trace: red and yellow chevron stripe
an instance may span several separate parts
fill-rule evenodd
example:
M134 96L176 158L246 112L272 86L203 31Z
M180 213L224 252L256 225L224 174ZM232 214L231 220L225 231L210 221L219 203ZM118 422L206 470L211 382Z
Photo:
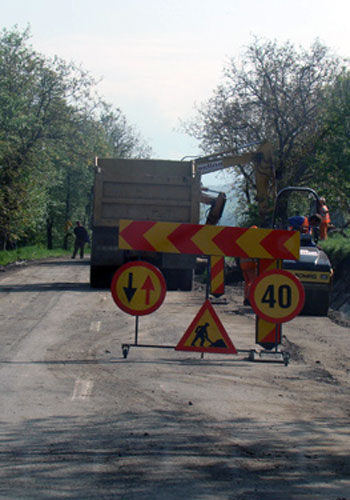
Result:
M122 219L119 225L119 248L148 251L185 254L259 258L264 259L286 259L295 260L299 259L300 239L298 231L245 228L164 222L140 221Z
M268 271L279 268L279 261L277 260L264 259L260 259L259 262L259 274L264 273L262 272Z
M282 328L281 324L277 324L268 322L263 319L256 316L256 343L267 349L271 349L277 345L281 343L281 336Z
M224 257L214 256L210 256L210 293L215 296L218 297L225 293L224 276L224 268L225 262Z

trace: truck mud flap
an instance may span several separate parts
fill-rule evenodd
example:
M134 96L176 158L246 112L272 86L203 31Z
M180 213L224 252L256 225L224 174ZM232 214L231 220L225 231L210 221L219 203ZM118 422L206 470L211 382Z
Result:
M90 266L90 286L93 288L101 288L105 289L110 288L112 280L114 274L117 269L117 266Z

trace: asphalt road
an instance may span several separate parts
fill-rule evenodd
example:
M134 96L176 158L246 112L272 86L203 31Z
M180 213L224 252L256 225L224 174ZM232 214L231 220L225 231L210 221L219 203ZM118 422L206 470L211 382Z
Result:
M212 499L245 500L303 499L350 500L350 398L349 329L326 318L299 317L284 325L282 349L291 353L290 363L250 361L244 351L236 355L206 354L160 349L132 347L125 360L120 345L134 342L135 318L117 308L108 290L91 290L88 283L89 270L88 261L51 260L0 273L0 400L1 410L0 499ZM138 343L176 346L204 302L204 289L198 286L194 292L168 292L164 304L151 315L140 317ZM229 287L226 294L226 302L213 307L238 351L255 349L255 316L250 308L241 306L243 290L239 287Z

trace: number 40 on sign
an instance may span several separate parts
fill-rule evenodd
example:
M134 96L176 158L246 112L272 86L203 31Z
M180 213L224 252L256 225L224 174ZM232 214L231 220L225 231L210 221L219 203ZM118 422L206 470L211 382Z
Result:
M282 270L273 270L261 274L253 283L250 292L250 303L255 313L261 318L273 323L281 323L289 321L299 314L303 307L305 299L305 293L303 285L298 278L288 271Z

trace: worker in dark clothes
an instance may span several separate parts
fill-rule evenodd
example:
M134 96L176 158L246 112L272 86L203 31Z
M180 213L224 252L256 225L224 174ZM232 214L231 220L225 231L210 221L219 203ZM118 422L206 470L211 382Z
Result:
M75 237L74 250L72 257L73 260L79 250L81 260L84 256L84 248L85 244L90 242L90 239L87 231L84 226L81 225L79 221L77 221L74 230Z

